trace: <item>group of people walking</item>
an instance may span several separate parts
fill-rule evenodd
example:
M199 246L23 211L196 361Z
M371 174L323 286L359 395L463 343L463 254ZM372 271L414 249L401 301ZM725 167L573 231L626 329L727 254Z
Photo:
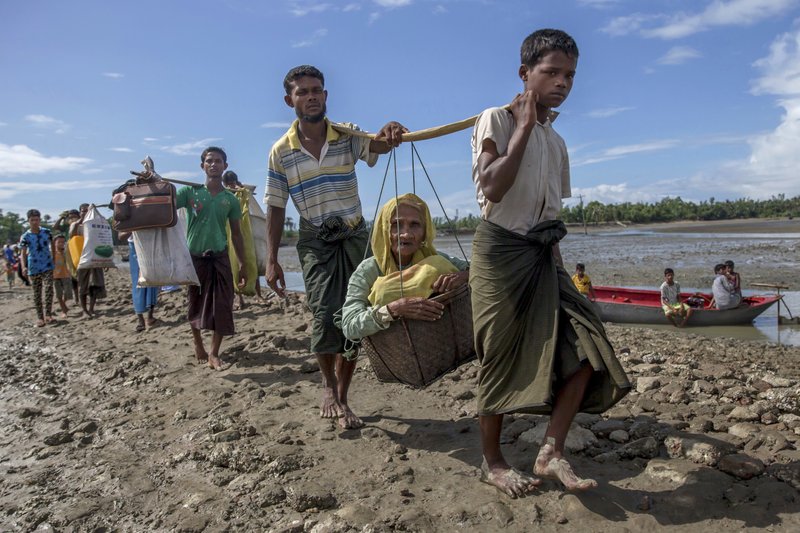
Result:
M481 367L476 391L483 454L482 479L513 498L532 492L543 477L558 479L569 491L595 488L595 480L578 478L564 457L565 439L576 412L601 413L620 400L631 387L592 305L579 293L563 265L558 246L567 229L558 219L562 199L571 195L567 146L551 125L573 86L579 51L572 37L559 30L538 30L524 39L517 75L523 86L508 108L489 108L478 117L472 136L472 176L482 220L475 234L471 264L435 250L435 231L427 205L414 194L398 195L381 208L370 237L362 212L355 167L359 159L370 165L402 143L407 127L390 121L371 139L337 130L327 118L327 94L323 73L309 64L291 69L284 78L285 104L294 110L297 119L271 149L265 197L267 208L267 284L281 297L287 287L278 256L287 205L290 199L300 215L298 250L311 318L311 348L323 376L319 416L337 419L342 428L358 428L364 423L351 409L348 394L356 363L358 342L401 318L434 321L442 316L443 306L428 297L470 284L475 344ZM234 334L234 283L241 287L248 281L245 269L239 267L236 280L229 261L227 230L240 265L245 261L240 227L241 207L235 196L223 186L222 176L228 165L226 152L211 146L200 155L206 183L177 190L177 207L187 209L187 242L200 285L189 287L187 310L197 359L218 370L226 367L219 354L223 337ZM545 439L529 473L513 468L505 459L499 444L504 415L517 412L551 415ZM48 240L29 215L31 229L23 240L28 254L50 245ZM137 313L146 312L154 298L133 294ZM44 258L35 269L43 285L53 265ZM204 347L202 330L212 331L211 351ZM51 315L46 300L41 320ZM369 244L373 255L364 259Z

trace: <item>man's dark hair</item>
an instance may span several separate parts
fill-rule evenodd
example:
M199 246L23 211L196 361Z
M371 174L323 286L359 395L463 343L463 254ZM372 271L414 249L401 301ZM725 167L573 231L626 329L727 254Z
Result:
M576 270L585 270L585 265L582 263L577 263L576 268Z
M664 275L671 274L675 275L674 274L674 270L671 268L666 268L664 271Z
M716 264L714 268L714 273L717 274L725 268L725 265L721 263L720 264Z
M81 217L80 216L80 212L76 209L70 209L68 213L68 217L71 216ZM88 205L87 206L88 208Z
M291 84L298 78L306 76L319 79L323 87L325 83L323 73L315 67L310 65L303 65L292 68L287 74L284 79L283 84L287 95L291 94L292 89Z
M82 203L81 205L80 203L79 209L84 209L84 208L88 209L90 205L91 204L86 203Z
M201 163L203 163L205 159L208 154L214 152L220 154L222 157L224 162L227 163L227 155L223 149L219 147L213 146L209 146L202 152L201 157Z
M32 217L41 217L41 214L39 210L35 209L31 209L27 211L27 219L29 219Z
M521 48L521 64L530 67L535 66L546 53L556 50L560 50L570 57L576 59L580 56L577 45L572 37L566 33L560 30L550 29L542 29L536 31L528 36L523 42Z
M234 183L238 182L238 175L233 171L228 171L224 172L222 176L222 181L225 183Z
M725 266L730 268L733 269L734 267L734 262L731 260L726 260L724 263Z

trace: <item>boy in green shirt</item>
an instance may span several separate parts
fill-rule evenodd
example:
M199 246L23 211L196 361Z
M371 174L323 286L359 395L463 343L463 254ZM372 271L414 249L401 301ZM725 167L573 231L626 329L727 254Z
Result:
M222 371L225 367L218 356L223 336L234 334L233 310L234 291L233 278L227 248L226 227L229 223L235 251L241 265L244 260L244 249L240 226L242 215L239 203L235 196L222 186L222 175L227 167L227 155L220 147L207 147L201 155L201 167L206 174L205 186L182 187L177 193L177 208L186 207L188 225L187 236L188 246L201 286L189 286L188 317L192 331L196 358L200 361L207 361L210 368ZM213 330L211 353L206 352L200 330ZM238 283L241 288L246 284L246 272L240 268Z

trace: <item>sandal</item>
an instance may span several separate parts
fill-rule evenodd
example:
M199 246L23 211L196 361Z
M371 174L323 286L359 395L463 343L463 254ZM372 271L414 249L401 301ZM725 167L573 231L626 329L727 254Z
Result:
M145 324L143 323L139 323L136 327L136 332L141 332L145 331Z

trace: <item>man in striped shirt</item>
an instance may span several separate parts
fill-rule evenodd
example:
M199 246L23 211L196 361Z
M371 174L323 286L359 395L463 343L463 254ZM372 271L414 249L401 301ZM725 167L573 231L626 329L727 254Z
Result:
M296 111L297 118L287 132L272 147L269 158L269 169L266 187L268 256L266 277L268 285L280 296L284 296L285 286L284 274L278 260L278 253L285 217L285 207L290 197L300 216L300 233L297 246L306 289L306 301L313 314L311 350L317 358L323 377L323 393L319 414L326 418L338 417L342 428L357 428L364 424L348 406L347 395L356 361L344 358L344 337L340 329L334 325L333 316L343 305L350 275L364 257L368 235L362 215L355 169L356 160L365 160L370 167L377 162L378 155L387 153L402 142L402 133L408 131L398 122L388 122L373 140L336 132L326 117L327 92L324 88L324 75L313 66L304 65L291 69L284 79L285 103Z

